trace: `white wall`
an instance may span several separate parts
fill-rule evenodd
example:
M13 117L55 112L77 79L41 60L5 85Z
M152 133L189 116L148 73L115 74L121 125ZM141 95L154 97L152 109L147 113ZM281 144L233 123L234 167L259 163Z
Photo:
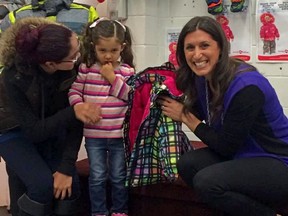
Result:
M74 0L73 2L81 3L90 5L95 6L100 17L109 17L112 19L122 19L127 17L126 5L127 1L128 0L106 0L100 3L99 4L98 0ZM116 17L111 17L111 15L116 15L118 16Z
M132 33L134 45L133 47L135 55L136 68L138 72L149 66L155 66L167 61L166 47L167 45L165 40L167 28L180 28L189 20L194 16L203 15L210 15L207 11L207 6L205 0L133 0L128 0L128 19L125 24L130 27ZM286 96L288 88L288 64L284 63L258 63L255 61L256 43L256 34L252 31L252 64L258 68L260 72L264 74L269 80L275 89L286 114L288 116L288 97ZM250 1L250 5L252 13L251 18L252 29L256 29L254 25L256 1ZM98 14L105 14L105 6L99 7L102 3L97 5ZM192 139L196 139L194 135L186 129L188 136ZM76 0L84 2L85 0ZM127 1L123 0L119 2Z
M128 19L126 23L131 29L134 39L134 47L136 58L136 66L138 71L139 71L149 66L159 65L166 61L165 46L168 46L165 43L166 32L167 28L177 28L181 27L194 16L200 15L208 15L206 2L203 0L136 0L128 0ZM264 74L269 80L275 89L286 114L288 116L288 99L287 95L288 89L288 64L284 63L276 63L272 64L266 63L257 63L253 57L252 60L252 64L258 68L260 72ZM255 56L256 46L256 35L252 33L253 49L253 56ZM255 11L256 1L250 1L251 3L252 11ZM187 131L188 136L192 139L196 139L192 133ZM255 20L255 12L253 12L251 20ZM251 28L255 30L255 26Z

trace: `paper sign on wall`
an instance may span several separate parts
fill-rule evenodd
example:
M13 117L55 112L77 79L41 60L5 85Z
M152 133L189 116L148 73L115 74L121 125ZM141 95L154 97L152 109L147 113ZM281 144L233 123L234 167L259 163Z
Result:
M250 11L252 6L248 4L251 1L245 1L242 11L238 12L231 12L231 0L223 0L223 11L220 15L216 15L215 18L221 25L226 35L227 40L230 44L230 56L241 59L248 62L251 61L251 57L252 49L251 51L252 44Z
M257 61L284 62L288 62L288 47L287 38L288 34L287 30L288 20L288 2L281 0L276 1L276 0L261 0L257 1L256 10L257 36Z

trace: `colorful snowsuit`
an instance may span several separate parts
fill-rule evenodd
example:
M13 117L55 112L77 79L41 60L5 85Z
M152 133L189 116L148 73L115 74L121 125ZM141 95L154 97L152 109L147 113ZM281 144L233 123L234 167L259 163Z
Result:
M128 84L132 86L132 90L128 96L129 100L128 109L124 121L124 137L126 154L127 170L127 176L126 185L134 187L139 186L158 183L166 181L173 181L177 179L178 175L176 163L182 153L191 150L190 141L181 128L181 123L173 120L163 114L160 105L157 101L158 95L166 95L176 99L181 100L183 95L176 87L175 80L175 73L168 67L160 66L162 67L150 67L141 72L136 74L129 79Z

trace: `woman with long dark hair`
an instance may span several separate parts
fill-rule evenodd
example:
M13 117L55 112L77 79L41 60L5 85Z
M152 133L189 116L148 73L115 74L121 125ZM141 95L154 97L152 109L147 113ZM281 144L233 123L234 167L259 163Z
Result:
M181 157L177 164L180 175L186 183L197 191L203 201L212 207L219 209L231 215L240 216L249 215L253 216L276 215L275 208L288 202L288 120L284 113L275 91L267 79L251 65L242 61L229 57L229 44L219 23L211 17L193 17L183 28L179 36L177 47L177 59L180 67L177 73L176 83L178 88L183 91L186 96L184 105L169 98L163 98L162 107L164 114L187 125L194 134L207 145L207 148L200 149L188 152Z

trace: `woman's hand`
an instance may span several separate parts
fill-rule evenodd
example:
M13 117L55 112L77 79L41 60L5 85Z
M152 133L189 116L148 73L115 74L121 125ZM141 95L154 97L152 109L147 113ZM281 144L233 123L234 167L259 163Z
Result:
M81 121L85 124L94 124L98 122L101 118L101 107L98 105L93 103L83 102L85 103L81 103L74 105L74 110L76 118Z
M54 180L54 197L57 199L61 198L60 199L62 200L67 197L70 197L72 194L72 177L61 173L60 172L56 172L53 174Z
M167 97L160 97L159 100L161 105L162 113L176 121L180 121L187 125L188 128L193 132L194 132L196 128L201 122L195 115L190 112L184 113L183 110L184 105L181 103L171 98Z
M183 121L182 117L183 115L183 104L175 100L168 97L160 97L159 100L161 105L162 113L176 121Z

